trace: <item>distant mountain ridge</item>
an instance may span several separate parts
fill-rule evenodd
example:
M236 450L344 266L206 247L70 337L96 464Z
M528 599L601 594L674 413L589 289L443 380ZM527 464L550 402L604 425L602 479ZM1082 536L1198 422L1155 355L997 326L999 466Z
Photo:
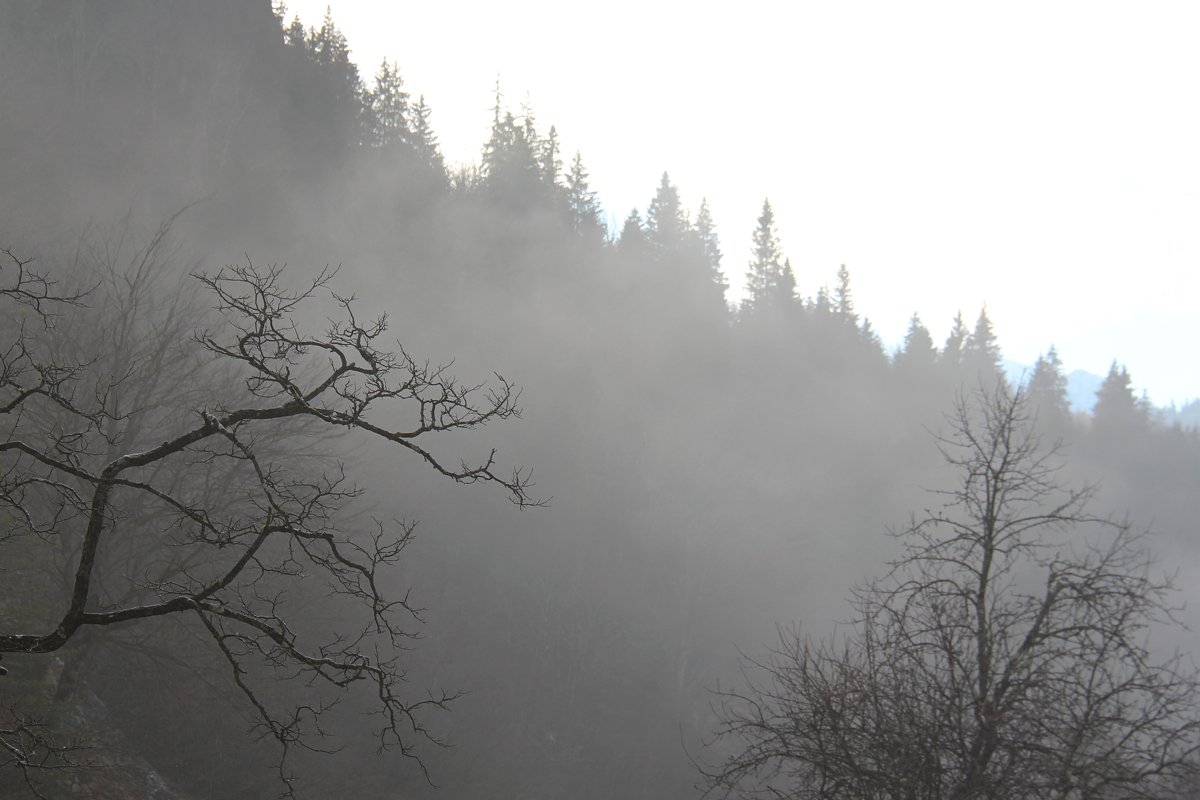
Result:
M1077 369L1067 375L1067 394L1071 410L1076 413L1092 413L1096 402L1096 393L1104 382L1104 377L1082 370ZM1152 406L1155 419L1168 426L1178 424L1182 427L1200 429L1200 399L1187 401L1182 407L1169 406L1165 407ZM1006 376L1012 385L1026 381L1033 370L1032 366L1005 359L1003 365Z

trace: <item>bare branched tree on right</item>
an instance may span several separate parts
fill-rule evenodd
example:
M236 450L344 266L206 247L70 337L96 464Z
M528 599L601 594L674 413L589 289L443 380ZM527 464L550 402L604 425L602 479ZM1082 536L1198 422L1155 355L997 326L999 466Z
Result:
M1198 748L1197 673L1190 659L1162 654L1155 637L1172 626L1171 582L1156 571L1139 532L1128 523L1090 514L1091 488L1069 490L1061 479L1059 453L1036 436L1023 394L1000 387L960 400L937 444L957 478L952 489L935 492L941 503L897 533L903 551L888 574L853 593L854 622L841 636L816 641L793 629L781 631L779 644L765 657L744 663L744 688L718 691L719 726L712 747L716 764L702 768L708 792L726 796L851 800L1107 800L1168 797L1192 777Z

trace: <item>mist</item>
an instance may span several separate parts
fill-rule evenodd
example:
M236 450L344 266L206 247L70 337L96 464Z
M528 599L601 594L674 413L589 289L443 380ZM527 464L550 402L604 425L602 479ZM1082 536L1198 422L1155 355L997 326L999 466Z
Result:
M821 640L853 626L852 591L887 572L905 551L894 533L940 504L959 476L938 446L962 405L998 391L1020 396L1064 487L1093 486L1087 513L1144 528L1157 573L1175 575L1174 617L1196 630L1200 453L1194 406L1162 411L1135 392L1137 365L1114 362L1090 413L1073 412L1051 340L1022 385L1009 380L986 307L964 307L957 319L925 320L915 307L903 342L887 347L856 305L853 269L790 260L770 198L752 208L754 229L728 230L704 205L686 206L671 175L663 173L636 210L610 209L591 187L587 153L562 152L550 113L508 102L522 87L498 87L475 162L449 163L439 148L439 114L403 76L355 62L333 18L307 29L264 2L0 2L0 277L7 291L20 268L44 277L48 312L17 298L3 312L5 442L25 442L78 471L54 483L17 447L0 451L4 481L0 554L0 692L0 735L26 755L0 756L0 797L148 796L157 798L388 797L698 798L707 790L703 768L727 757L718 692L745 684L746 658L761 658L791 626ZM89 530L82 486L120 455L146 452L222 415L284 403L337 359L323 343L339 331L341 353L397 356L396 372L417 388L386 393L368 376L340 375L329 408L256 435L139 472L136 479L181 499L166 511L118 486L83 609L96 615L197 595L184 612L82 628L66 642L25 646L64 618ZM264 546L234 597L193 592L188 581L210 581L243 540L208 519L302 516L304 536L367 548L374 530L409 532L367 583L334 590L296 545ZM268 652L205 625L240 604L304 637L344 642L373 636L414 719L398 742L378 733L380 697L369 677L330 683L286 650ZM31 364L73 365L71 393L18 415ZM289 345L287 370L229 344L247 330ZM1154 653L1194 653L1196 635L1164 618L1152 626ZM255 319L213 290L238 277L273 302ZM328 489L329 517L293 509L344 468L346 497ZM370 624L375 595L400 600L392 638ZM386 325L367 348L350 340L386 314ZM277 274L278 296L253 282ZM351 404L373 390L370 416ZM297 728L264 723L297 715Z

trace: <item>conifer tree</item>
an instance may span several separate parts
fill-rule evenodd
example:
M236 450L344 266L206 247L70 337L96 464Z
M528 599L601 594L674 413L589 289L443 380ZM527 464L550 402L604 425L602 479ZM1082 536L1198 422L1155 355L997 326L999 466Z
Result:
M431 108L427 105L424 95L421 95L416 105L411 110L411 137L413 148L422 159L426 163L438 174L444 175L446 170L444 159L441 153L437 137L431 125Z
M860 323L855 327L860 339L867 347L867 351L878 355L886 359L881 338L875 331L873 326L868 318L863 317Z
M834 291L834 313L843 319L853 324L857 322L857 316L854 311L849 272L846 266L842 264L837 273L838 284Z
M284 40L286 45L298 48L307 51L308 43L308 35L299 16L295 15L290 23L284 30Z
M541 171L536 159L533 145L529 140L526 126L518 124L512 112L505 112L485 147L483 162L483 175L486 182L494 187L500 185L523 185L523 178L531 179L540 183Z
M641 219L636 208L629 213L624 222L617 245L618 251L623 255L634 258L638 257L645 252L648 246L646 234L642 226Z
M708 269L711 282L718 290L723 303L728 284L721 268L721 262L723 255L720 249L715 227L708 204L706 199L702 199L697 215L694 230L704 262Z
M647 239L656 256L661 258L670 253L677 253L681 250L690 227L686 214L682 206L677 187L671 183L668 173L664 172L654 198L648 206L645 225Z
M514 123L512 115L504 110L500 79L497 74L494 91L493 119L489 137L483 147L481 170L485 175L495 172L511 142Z
M951 329L940 356L940 361L946 368L956 370L962 366L963 362L964 349L970 332L966 329L961 310L956 315Z
M500 77L498 72L494 85L493 121L492 126L492 137L495 138L500 125L505 108Z
M411 138L409 119L409 93L405 91L402 78L396 65L384 59L376 75L374 88L365 93L365 106L369 136L368 143L378 147L384 147L400 143L409 143Z
M1104 381L1096 393L1097 399L1093 412L1096 429L1106 433L1128 432L1145 426L1148 421L1148 416L1144 404L1138 401L1133 392L1130 377L1126 369L1114 360Z
M559 141L556 127L552 125L546 137L541 137L537 130L536 116L531 104L526 100L521 107L521 111L523 138L530 151L537 173L543 183L551 189L561 188L558 179L562 172L562 165Z
M497 106L489 138L485 143L482 158L482 169L484 176L489 178L502 171L507 162L511 161L511 155L518 135L523 139L523 133L519 134L514 117L510 112L501 112Z
M572 229L583 238L602 238L605 233L595 192L590 189L588 173L583 163L580 152L576 151L567 179L566 194Z
M932 370L937 360L938 354L929 330L923 325L918 314L914 313L911 318L902 348L896 354L894 362L898 369L909 372L916 373L927 372Z
M827 285L822 285L818 290L815 296L809 304L810 309L817 319L827 319L833 312L833 305L831 301L829 289Z
M285 33L285 43L301 48L308 59L320 67L307 87L308 100L314 99L318 104L327 103L332 107L326 113L326 119L330 121L330 128L316 132L316 138L324 140L319 147L330 150L371 141L373 136L370 109L356 64L351 60L349 47L346 39L333 20L331 10L327 7L320 29L310 28L305 32L299 18L295 18Z
M549 187L559 187L558 179L562 171L563 166L560 154L560 149L556 127L552 125L547 136L539 142L539 165L541 169L542 179Z
M979 380L990 386L995 380L1004 381L1004 376L999 345L986 311L986 305L980 313L973 333L967 338L963 351L963 363L967 373L967 378L972 381Z
M1041 418L1052 423L1060 423L1069 418L1070 410L1068 395L1068 382L1062 371L1062 364L1055 347L1051 346L1047 353L1038 357L1028 383L1027 393L1031 402Z
M332 70L339 80L340 97L344 99L358 99L362 93L362 85L357 66L351 59L349 46L345 36L336 25L332 16L331 9L327 7L320 30L310 30L308 40L308 50L316 62Z
M539 161L540 142L537 136L533 111L526 105L521 123L510 111L503 110L503 97L497 78L491 135L484 147L481 169L484 185L492 191L519 202L527 202L543 194L542 167Z
M788 307L795 303L796 299L796 281L793 268L789 257L785 257L783 266L779 276L778 287L778 300L781 306Z
M745 302L746 311L751 314L782 310L794 303L795 279L789 262L784 262L775 223L774 213L768 200L764 200L762 211L752 238L752 252L747 279L747 298Z
M521 111L522 127L525 132L525 137L528 142L533 143L541 142L537 129L535 112L528 98L521 103Z

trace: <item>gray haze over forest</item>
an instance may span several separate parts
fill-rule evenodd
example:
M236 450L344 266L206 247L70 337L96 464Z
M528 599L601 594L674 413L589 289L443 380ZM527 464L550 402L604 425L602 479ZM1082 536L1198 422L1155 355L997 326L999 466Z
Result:
M1130 520L1181 590L1166 599L1193 633L1160 620L1144 629L1153 657L1195 652L1200 462L1196 404L1164 412L1139 398L1124 364L1081 392L1050 349L1016 381L983 309L964 309L946 342L934 342L916 310L900 349L889 351L855 307L853 277L844 267L804 283L831 287L801 297L795 276L826 269L788 260L768 198L752 231L723 230L704 205L686 209L667 173L618 229L608 229L582 154L560 152L554 122L506 101L521 88L498 86L490 134L475 165L449 170L438 148L438 118L398 65L354 65L333 19L307 30L260 2L0 1L0 371L5 444L0 456L0 753L0 796L205 798L348 797L693 798L724 787L703 774L739 751L723 736L721 694L749 681L741 655L760 659L793 624L818 640L852 629L851 594L908 552L889 532L940 508L961 477L936 440L954 430L957 405L1018 393L1041 441L1062 443L1054 485L1096 487L1087 514ZM1012 573L1014 591L1042 581L1039 561ZM747 302L731 309L724 291L745 274ZM1063 553L1095 544L1067 530ZM1194 766L1194 729L1182 766Z

